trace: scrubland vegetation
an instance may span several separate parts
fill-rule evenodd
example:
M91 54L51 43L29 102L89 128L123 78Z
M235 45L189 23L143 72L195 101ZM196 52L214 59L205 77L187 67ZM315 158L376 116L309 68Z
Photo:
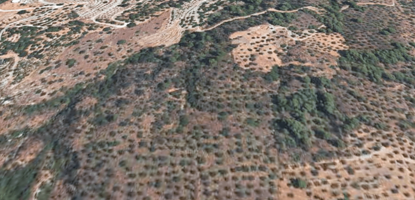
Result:
M8 28L0 46L1 54L18 56L15 66L9 57L0 63L0 68L5 80L12 77L12 86L22 82L35 87L34 80L26 79L48 74L48 79L36 80L45 85L69 81L68 87L52 88L37 86L35 96L50 96L33 104L2 104L0 108L1 121L10 131L0 132L0 199L365 199L413 199L414 141L413 133L414 79L414 43L406 37L411 32L395 25L390 16L377 17L376 12L394 14L405 24L413 23L411 18L402 16L400 10L392 6L375 6L346 1L281 1L216 1L210 4L203 4L188 14L173 14L199 2L157 2L153 4L125 1L113 11L123 11L116 19L130 24L121 28L114 22L89 21L80 17L96 14L67 8L64 14L68 16L67 26L50 23L46 28L25 26ZM280 46L278 56L288 55L282 62L297 64L272 65L267 72L255 69L263 67L261 62L252 62L254 67L244 67L235 61L233 50L247 47L234 45L232 34L249 30L264 24L286 27L286 32L295 35L307 30L326 36L338 34L345 38L343 49L335 49L323 42L313 41L313 45L335 58L335 62L329 62L301 39ZM171 27L176 28L181 41L165 46L139 46L147 43L134 39L167 32ZM234 17L250 15L272 8L284 11L299 9L305 6L317 6L325 11L303 10L289 13L267 12L244 19L235 19L207 31L202 29ZM174 27L171 18L157 18L156 14L170 7L176 9L171 16L180 16L180 23ZM263 48L273 39L266 34L256 46ZM140 23L152 18L166 27ZM402 9L412 16L414 12L402 4ZM369 25L375 15L380 25ZM69 71L65 80L55 75ZM292 62L294 58L302 58L306 62ZM14 97L7 97L0 102L12 101ZM23 122L18 127L9 121ZM55 49L58 54L52 54L47 48ZM269 53L257 50L258 55ZM67 52L64 57L58 52Z

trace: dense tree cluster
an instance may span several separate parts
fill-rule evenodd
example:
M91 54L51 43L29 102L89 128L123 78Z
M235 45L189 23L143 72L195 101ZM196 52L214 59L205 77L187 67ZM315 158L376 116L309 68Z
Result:
M369 78L369 80L380 83L383 80L388 80L390 81L397 80L400 82L412 82L411 78L405 78L404 74L400 73L399 71L395 71L391 73L385 69L384 65L391 65L396 64L401 61L402 62L410 62L414 60L412 56L408 54L408 49L402 44L398 43L394 43L391 45L395 48L386 50L361 51L355 50L349 50L340 52L342 56L339 60L339 64L341 68L350 71L356 72L356 73Z
M8 30L10 35L16 34L20 34L20 36L19 40L15 42L8 41L4 41L0 42L2 43L0 47L1 49L1 53L4 54L11 50L17 53L21 57L23 57L27 55L27 53L26 49L31 45L35 43L36 42L32 39L37 35L38 35L38 28L36 27L28 27L24 26L26 27L14 28Z
M337 117L335 116L341 115L336 109L335 99L333 95L320 89L303 89L287 96L283 94L275 95L273 99L277 113L288 113L290 116L283 115L279 115L275 122L275 126L276 130L288 134L287 136L291 137L293 141L289 140L289 145L308 147L311 145L312 138L316 131L317 131L319 135L326 135L322 138L331 139L331 137L327 137L328 133L324 132L323 129L319 129L313 130L307 120L308 117L313 116L317 116L322 119L330 121Z

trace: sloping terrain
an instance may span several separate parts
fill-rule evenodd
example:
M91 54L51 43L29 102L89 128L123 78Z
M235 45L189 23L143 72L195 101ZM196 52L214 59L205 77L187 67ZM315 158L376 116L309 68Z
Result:
M256 27L251 27L248 31L235 33L230 36L234 41L233 43L239 46L232 51L236 63L242 67L248 69L254 69L259 68L260 71L267 72L271 71L273 66L286 66L292 64L313 67L328 67L331 65L336 65L336 60L339 55L337 51L342 50L346 50L347 46L343 44L344 40L340 34L333 34L317 33L317 30L305 30L298 35L289 30L285 27L268 25L263 25Z
M14 0L0 3L0 200L47 199L261 199L415 199L414 164L415 99L414 95L415 73L414 3L410 1L347 1L325 0L292 1L280 0L232 0L146 1L136 0L110 1Z

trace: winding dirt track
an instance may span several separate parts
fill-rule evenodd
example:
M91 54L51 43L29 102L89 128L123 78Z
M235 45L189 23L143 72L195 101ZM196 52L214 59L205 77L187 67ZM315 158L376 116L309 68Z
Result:
M355 4L357 5L380 5L384 6L393 7L395 6L395 0L392 0L392 4L380 3L363 2L359 2Z
M12 82L13 78L13 73L17 66L20 59L18 55L16 53L10 52L8 54L0 56L0 59L12 58L14 59L13 64L13 65L9 71L8 72L9 74L7 80L1 80L0 85L1 86L5 86Z
M322 10L318 8L311 6L307 6L293 10L289 10L285 11L283 10L279 10L272 8L267 9L267 10L252 14L245 16L236 17L222 21L210 27L204 28L200 27L200 26L188 29L189 31L196 32L202 32L211 30L225 23L230 22L236 20L244 19L264 14L268 12L288 13L292 13L297 12L304 9L308 9L314 11L319 14L321 14ZM117 25L100 22L96 21L96 18L101 14L115 6L121 3L121 0L117 0L117 2L109 8L107 8L103 11L100 12L96 15L92 16L90 19L95 23L104 25L111 26L115 28L125 28L127 24L125 21L123 25ZM37 16L31 16L31 17L15 22L8 24L4 29L0 31L0 40L4 31L8 29L12 25L16 23L23 22L32 19ZM395 6L395 0L392 0L392 4L380 3L372 3L358 2L357 5L376 5L391 6ZM43 6L46 7L56 8L60 6L55 5L57 4L47 2L44 0L40 0L40 3L47 5L53 5L51 6ZM4 10L0 10L0 12L11 12L35 9L33 8L28 8L26 9ZM180 26L180 23L171 23L170 26L176 26ZM198 8L198 6L190 6L189 8L193 10ZM178 27L176 28L182 31L185 31L183 27ZM183 34L173 34L176 36L180 36ZM115 19L115 14L111 19ZM171 27L167 27L166 29L172 29ZM180 20L180 17L174 20ZM185 13L188 11L184 11L181 13ZM164 34L157 34L160 35L166 35ZM200 1L195 1L198 2ZM120 22L122 21L117 21Z
M102 14L104 14L110 10L116 7L122 3L122 0L117 0L116 2L109 7L108 7L103 10L99 12L94 14L91 19L94 23L103 24L103 25L112 26L116 28L123 28L127 26L127 23L122 21L123 25L117 25L106 23L101 22L97 22L96 19ZM119 21L117 20L117 22L121 22ZM113 15L112 17L114 17Z
M51 8L51 10L49 10L44 13L40 15L35 15L12 22L11 23L6 25L0 32L0 41L2 38L2 36L5 31L9 28L15 24L21 23L27 21L39 19L42 17L46 16L52 13L54 9L64 7L62 6L53 5L51 6L43 6L39 8ZM32 26L34 25L29 24L25 25L15 26L16 27L28 26ZM20 9L23 10L29 10L33 8L29 8L27 9ZM42 27L40 26L35 26L38 27ZM46 2L41 2L44 3ZM48 3L47 5L49 5Z
M291 13L297 12L304 9L308 9L316 12L321 14L321 10L315 7L309 6L304 7L293 10L286 10L288 11L281 10L277 10L273 8L268 9L260 12L251 14L246 16L236 17L222 21L212 26L207 28L203 28L199 26L194 28L190 28L186 29L185 27L180 26L180 20L187 15L183 14L175 17L175 20L168 24L168 26L161 30L157 33L146 37L140 40L141 45L145 47L151 47L164 45L169 46L179 42L183 34L187 30L194 32L202 32L211 30L231 21L249 18L249 17L256 16L264 14L268 12ZM169 12L173 13L173 9ZM195 9L194 6L190 8Z
M173 23L171 23L164 29L160 30L160 32L155 35L150 36L147 38L149 42L145 42L144 45L148 43L152 46L164 45L168 46L174 44L172 41L179 41L183 33L186 29L182 27L176 22L181 19L179 18L175 19ZM264 14L268 12L287 13L294 13L306 9L316 12L318 14L323 14L324 10L311 6L306 6L293 10L289 10L285 11L283 10L279 10L272 8L267 9L267 10L245 16L236 17L222 21L210 27L204 28L200 27L190 28L186 30L193 32L202 32L211 30L216 28L224 24L235 20L246 19L254 16L258 16ZM393 4L370 3L366 3L362 2L356 4L361 5L376 5L395 6L395 0L393 0ZM167 39L170 42L166 42Z
M27 10L32 10L36 8L27 8L25 9L20 9L6 10L0 9L0 12L15 12Z
M304 9L308 9L316 12L319 13L320 11L318 8L310 6L305 6L307 7L297 8L299 9L285 11L283 10L279 10L272 8L267 9L267 10L252 14L245 16L237 17L225 20L219 23L207 28L202 29L199 27L195 28L195 30L191 30L191 31L198 32L202 32L211 30L225 23L230 22L236 20L244 19L249 18L253 16L256 16L264 14L268 12L287 13L292 13L297 12Z

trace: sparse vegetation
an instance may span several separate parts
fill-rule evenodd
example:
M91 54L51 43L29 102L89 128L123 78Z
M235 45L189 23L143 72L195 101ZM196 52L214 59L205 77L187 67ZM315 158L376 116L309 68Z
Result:
M0 48L0 105L0 199L196 199L324 199L413 199L413 150L414 108L415 44L413 40L413 10L410 2L366 1L271 1L267 0L217 1L160 1L140 2L124 1L73 2L38 6L29 2L25 5L13 4L19 14L12 18L5 12ZM393 184L378 184L386 181Z

